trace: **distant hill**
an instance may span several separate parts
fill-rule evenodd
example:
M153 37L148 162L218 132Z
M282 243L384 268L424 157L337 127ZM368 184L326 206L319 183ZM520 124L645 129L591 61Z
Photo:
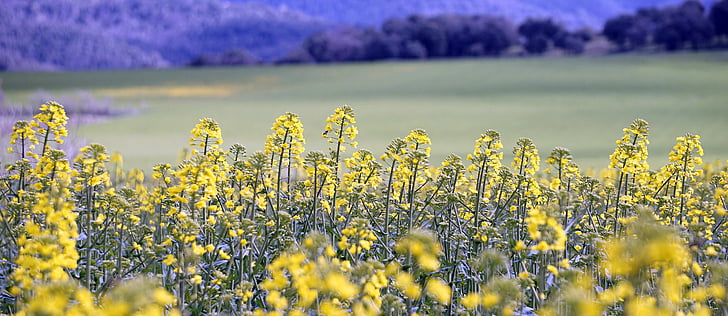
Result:
M585 27L600 28L605 20L618 14L633 12L636 8L647 7L661 7L680 3L685 0L522 0L371 0L367 1L353 0L229 0L227 1L242 3L259 2L273 7L293 9L336 23L370 25L377 25L387 18L396 17L403 17L414 13L428 15L448 13L501 15L517 22L529 17L551 17L564 23L570 28ZM711 3L715 0L704 0L703 3Z
M118 69L182 65L202 54L218 54L235 49L245 49L264 61L278 59L300 44L305 37L329 27L329 23L294 10L275 8L259 3L234 3L218 0L89 0L85 1L67 0L2 0L0 4L0 69L19 70L90 69Z
M631 13L639 7L662 7L679 3L684 0L557 0L543 1L530 0L275 0L0 0L0 70L60 70L155 68L186 65L192 61L225 60L224 56L254 56L248 60L274 61L286 56L312 34L341 25L369 26L378 27L387 18L408 16L414 14L431 15L447 13L500 15L517 23L528 17L550 17L572 29L587 26L599 31L606 19L622 13ZM702 0L706 7L716 0Z

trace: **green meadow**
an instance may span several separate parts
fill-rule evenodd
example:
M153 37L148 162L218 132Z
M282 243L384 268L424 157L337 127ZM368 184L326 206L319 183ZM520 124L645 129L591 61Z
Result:
M424 128L432 138L432 165L438 165L449 152L464 156L471 151L476 138L486 129L495 129L502 134L507 160L512 147L520 136L532 138L544 159L555 146L568 147L581 167L604 168L618 138L634 118L643 118L650 123L650 164L656 168L663 164L677 137L689 132L701 135L707 161L728 158L728 52L650 55L623 55L596 57L548 58L471 59L424 62L385 62L381 63L230 68L44 73L0 73L7 99L18 103L39 88L58 96L79 89L113 99L115 106L134 106L141 110L138 115L120 117L84 126L71 132L87 141L104 144L110 151L123 153L126 167L149 169L156 163L175 162L182 148L186 147L190 129L202 118L211 116L221 124L226 145L241 143L250 151L261 150L275 118L286 112L298 112L304 125L308 149L327 149L321 136L327 118L339 104L349 104L356 110L360 146L380 155L392 138L406 136L410 129Z

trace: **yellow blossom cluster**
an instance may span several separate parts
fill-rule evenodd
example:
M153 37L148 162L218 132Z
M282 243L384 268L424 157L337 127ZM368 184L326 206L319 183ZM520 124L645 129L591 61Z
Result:
M179 316L179 312L175 310L168 312L166 306L174 303L174 295L160 288L151 279L139 278L123 283L112 289L101 301L97 302L92 293L86 289L71 281L55 282L42 285L36 288L35 296L27 303L27 307L16 314L21 316L30 315L44 315L61 316L65 315L84 316L132 316L155 315Z
M73 212L74 204L68 201L69 194L68 190L58 185L50 186L49 191L36 195L37 200L33 206L32 213L42 220L36 221L27 221L25 225L24 234L19 237L18 242L20 249L16 262L19 266L14 270L13 278L18 288L14 294L21 294L20 290L31 291L36 282L45 282L64 281L70 279L66 269L76 269L79 256L75 246L78 233L75 219L77 214Z
M41 156L45 153L49 145L48 142L55 142L61 145L64 141L62 137L69 135L68 134L66 127L68 120L65 110L63 106L53 101L48 102L48 103L41 105L39 113L34 116L34 120L30 121L31 127L37 128L36 134L43 139L42 150Z
M614 152L610 156L610 161L609 168L613 168L620 169L623 173L632 174L637 174L649 169L647 162L648 153L647 146L649 144L648 135L649 124L644 120L640 119L636 119L629 127L623 129L624 135L622 138L616 141L617 146Z
M725 292L721 284L705 288L688 289L693 282L690 275L699 278L703 275L703 267L692 260L690 253L675 231L669 227L661 225L655 220L650 210L643 209L638 212L638 219L627 226L628 235L624 238L612 238L603 245L603 250L606 254L601 273L607 276L615 285L597 294L597 301L607 306L622 304L626 315L673 315L677 314L696 315L710 315L709 298L713 296L721 301ZM646 293L641 290L646 284L657 284L651 292Z
M517 303L520 301L521 297L519 286L513 279L501 278L497 278L482 286L478 292L470 292L461 297L461 303L465 310L477 315L487 314L508 315L513 315L515 311Z
M520 138L513 150L514 160L511 165L514 169L518 170L517 174L528 174L533 175L540 169L540 159L537 148L530 138Z
M267 136L265 147L265 153L269 155L276 155L282 159L291 160L291 163L300 159L299 155L304 152L304 148L305 140L303 136L303 126L297 114L289 112L278 117L271 128L273 133ZM296 166L294 163L292 167Z
M532 140L528 138L519 138L513 150L514 159L511 163L511 167L514 168L515 173L518 177L516 185L516 191L523 187L523 196L531 200L538 199L542 193L540 188L534 176L540 168L540 158L538 150Z
M32 151L39 142L36 136L36 132L30 122L26 121L17 121L14 125L10 136L9 145L16 145L20 148L19 151L21 157L24 158L27 156L33 156ZM14 151L13 147L8 147L7 150L8 153L13 153Z
M549 188L552 190L570 189L578 180L580 173L579 168L573 160L573 157L567 148L559 147L555 147L545 162L550 165L555 169L556 175L549 184ZM545 172L549 172L552 168L548 168Z
M189 140L189 144L190 146L202 148L204 154L206 154L208 150L218 150L223 141L220 127L217 122L210 118L205 118L200 120L200 123L196 124L194 128L190 132L191 136Z
M380 289L386 286L388 282L384 274L382 265L363 261L359 266L352 266L351 262L336 258L336 249L324 241L323 236L315 234L304 239L299 247L282 254L266 267L271 275L259 285L267 291L266 302L271 312L303 315L308 311L316 311L324 315L348 314L345 310L355 310L354 315L377 315L381 304Z
M438 257L442 249L436 238L428 231L411 231L408 236L397 242L395 249L400 253L408 254L414 257L418 265L423 269L427 271L434 271L440 268L440 264Z
M356 148L358 144L355 140L359 130L353 125L356 123L354 111L349 105L343 105L335 109L334 113L326 119L326 125L322 134L322 137L326 139L329 144L337 143L337 152L342 152L346 149L344 144L349 143L352 147Z
M376 160L376 159L370 151L363 149L353 153L351 158L348 158L344 160L346 168L350 171L343 175L342 182L345 191L349 193L354 192L361 192L367 188L374 189L383 181L380 174L382 166Z
M341 231L342 236L337 244L340 249L346 249L352 256L356 256L364 252L370 251L373 244L377 239L377 238L366 220L361 218L352 219L352 223Z
M287 113L276 119L263 151L248 153L241 143L224 148L221 129L213 119L202 119L192 128L189 146L177 162L154 165L150 178L142 170L123 170L123 157L96 143L82 147L71 163L57 145L64 140L66 118L62 106L48 102L31 122L17 122L11 136L11 161L4 162L0 177L0 276L0 286L11 295L0 295L0 313L27 315L128 315L223 314L258 315L479 315L540 314L706 315L727 313L728 254L728 167L723 163L703 163L700 136L689 134L679 136L665 166L651 171L647 162L647 121L637 120L624 130L607 170L581 172L570 150L556 146L545 160L549 167L541 173L539 151L531 139L521 138L513 145L513 163L503 164L501 135L489 129L476 138L474 150L464 159L453 153L435 167L430 166L430 139L424 130L415 129L402 138L395 138L378 159L374 149L344 152L344 145L354 145L358 133L353 108L341 105L326 121L323 145L332 144L328 151L304 151L303 127L297 114Z
M552 250L557 251L561 251L565 250L566 242L566 236L563 228L554 217L550 216L545 209L539 207L529 210L526 220L527 227L530 238L536 243L532 248L534 250L544 252Z
M465 157L472 163L466 170L471 173L470 180L475 182L474 190L476 194L474 206L476 210L480 210L481 204L490 202L493 187L497 182L497 173L502 167L503 152L499 150L503 148L500 135L497 131L491 130L487 130L476 140L473 153ZM475 221L476 226L479 226L479 219L476 215Z

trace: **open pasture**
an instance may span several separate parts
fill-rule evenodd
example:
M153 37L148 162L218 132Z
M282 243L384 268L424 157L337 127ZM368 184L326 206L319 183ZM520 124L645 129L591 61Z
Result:
M650 164L656 168L663 164L677 137L689 132L701 135L707 161L728 157L728 53L713 53L658 55L629 55L598 57L453 60L429 62L392 62L314 66L291 66L235 68L39 73L5 73L1 75L6 98L17 103L39 88L56 95L79 89L112 98L117 106L142 106L142 113L84 126L70 133L124 155L126 168L150 169L155 163L176 161L176 155L186 144L189 130L203 117L212 117L220 123L226 144L241 143L251 152L262 148L274 119L286 111L299 113L304 124L307 149L327 149L320 135L325 125L324 120L339 104L350 104L356 112L360 146L380 155L392 138L405 136L411 129L424 128L432 139L432 164L437 165L449 153L465 155L471 151L475 139L486 129L496 129L502 136L507 155L519 137L531 137L544 158L555 146L570 147L577 163L584 167L604 168L623 127L638 117L650 122Z

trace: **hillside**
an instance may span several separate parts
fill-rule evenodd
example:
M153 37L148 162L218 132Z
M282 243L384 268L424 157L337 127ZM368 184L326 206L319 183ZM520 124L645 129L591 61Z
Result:
M684 0L606 0L584 1L568 0L538 1L516 0L503 1L493 0L418 0L406 1L374 0L370 1L338 0L96 0L5 0L0 2L0 70L20 71L161 68L173 66L216 64L207 62L211 60L224 61L218 64L245 64L258 61L271 62L290 55L309 35L344 25L379 27L383 21L395 17L403 17L415 14L428 15L451 13L475 15L501 16L517 24L528 17L549 17L570 29L589 27L596 31L600 31L606 19L622 13L629 13L641 7L662 7L678 3ZM707 7L715 0L702 0Z
M60 0L5 0L0 3L0 69L17 70L98 69L154 68L185 64L199 54L217 54L233 49L244 48L263 61L277 59L298 45L304 37L328 27L328 23L293 10L280 9L257 3L232 3L216 0L96 0L86 1Z
M360 1L356 0L227 0L233 2L248 3L258 1L274 7L287 8L301 11L307 14L338 23L352 24L375 25L390 17L401 17L416 13L428 15L445 13L480 14L499 15L507 17L515 21L520 21L528 17L550 17L563 22L568 26L573 28L586 26L599 29L604 21L608 18L618 14L631 12L638 8L647 7L659 7L677 4L682 0L596 0L590 1L568 0L537 1L529 0L460 0L456 1L448 0L411 0L403 1L381 0ZM710 0L703 0L702 3L711 3L716 1Z

